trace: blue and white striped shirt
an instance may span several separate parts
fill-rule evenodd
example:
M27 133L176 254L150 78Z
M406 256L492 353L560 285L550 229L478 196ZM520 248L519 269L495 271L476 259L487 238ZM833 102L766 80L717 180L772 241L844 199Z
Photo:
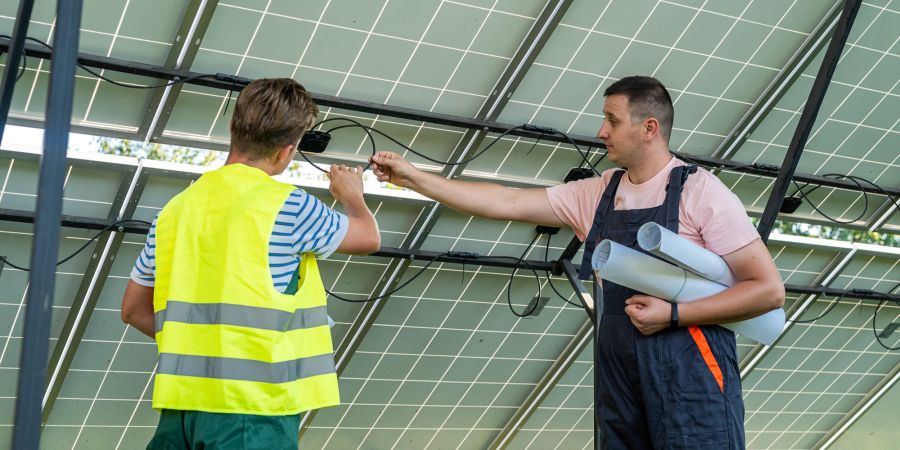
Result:
M333 253L346 235L348 228L348 220L345 215L330 208L313 196L298 188L291 193L279 212L269 242L269 266L275 288L280 292L284 292L298 266L303 253L312 252L323 258ZM146 244L137 259L131 273L131 280L144 286L153 287L155 282L156 217L149 230Z

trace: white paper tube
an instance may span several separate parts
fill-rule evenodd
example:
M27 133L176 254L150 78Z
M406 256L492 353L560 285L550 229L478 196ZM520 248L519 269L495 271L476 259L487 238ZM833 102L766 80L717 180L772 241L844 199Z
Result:
M727 287L701 277L684 269L609 240L604 240L597 247L592 257L592 266L599 278L621 285L645 294L678 303L687 302L712 295L727 289ZM784 309L777 309L754 318L720 325L748 338L766 345L771 345L783 330L785 321Z
M700 246L654 222L648 222L638 229L638 245L643 249L682 268L692 272L702 277L729 287L737 283L737 281L724 260L718 255Z

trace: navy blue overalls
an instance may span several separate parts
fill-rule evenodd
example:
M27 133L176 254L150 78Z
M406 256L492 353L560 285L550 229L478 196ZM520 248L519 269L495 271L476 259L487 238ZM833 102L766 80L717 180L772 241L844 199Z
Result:
M744 449L743 407L734 332L718 326L680 327L645 336L638 331L624 311L626 300L638 292L604 280L601 318L595 347L598 361L595 379L598 395L595 400L599 414L598 420L604 442L601 448L618 449ZM638 250L637 231L642 224L652 221L678 233L678 211L683 184L697 166L678 166L671 171L664 203L656 208L614 211L614 197L625 170L615 171L598 205L593 225L587 237L580 278L586 279L590 272L590 258L598 242L605 238Z

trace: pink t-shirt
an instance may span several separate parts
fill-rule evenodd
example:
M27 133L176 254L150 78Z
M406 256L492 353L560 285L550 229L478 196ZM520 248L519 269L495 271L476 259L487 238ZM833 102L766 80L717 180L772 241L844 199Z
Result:
M714 175L700 167L697 172L689 176L683 189L679 211L679 234L721 256L742 248L759 237L739 199ZM603 172L601 176L550 187L547 191L551 207L560 219L572 228L579 239L584 241L591 228L597 207L615 169L611 169ZM665 189L671 169L686 163L673 157L670 162L651 179L641 184L631 184L626 173L622 178L615 196L615 210L645 209L661 205L665 199Z

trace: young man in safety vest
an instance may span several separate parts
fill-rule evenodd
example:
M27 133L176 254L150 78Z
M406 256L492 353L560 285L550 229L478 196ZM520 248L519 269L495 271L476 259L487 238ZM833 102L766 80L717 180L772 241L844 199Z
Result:
M600 394L596 401L605 448L620 449L706 448L737 449L744 448L743 408L734 333L716 324L754 317L783 305L785 288L766 247L751 224L740 201L711 172L687 166L670 155L668 144L675 112L668 91L658 80L648 77L626 77L605 89L604 122L597 135L607 146L609 160L626 170L607 170L601 176L544 189L515 189L494 184L450 180L418 170L394 153L380 152L372 157L378 179L409 188L467 214L498 220L514 220L555 227L569 226L586 245L582 277L589 273L591 252L599 240L609 239L635 248L637 230L642 224L652 220L722 256L740 282L722 293L677 306L608 282L604 283L603 310L598 340L599 368L594 378Z
M363 200L362 169L335 165L330 167L330 192L343 207L344 214L333 210L306 192L271 178L284 171L295 156L300 139L316 119L318 109L303 87L292 79L265 79L253 81L240 93L231 123L231 148L224 167L203 174L195 183L169 201L153 222L145 248L137 260L123 298L122 319L156 341L159 354L152 405L161 411L160 423L148 449L245 448L296 450L300 412L340 404L324 287L315 260L333 253L368 254L380 248L380 238L376 221Z

